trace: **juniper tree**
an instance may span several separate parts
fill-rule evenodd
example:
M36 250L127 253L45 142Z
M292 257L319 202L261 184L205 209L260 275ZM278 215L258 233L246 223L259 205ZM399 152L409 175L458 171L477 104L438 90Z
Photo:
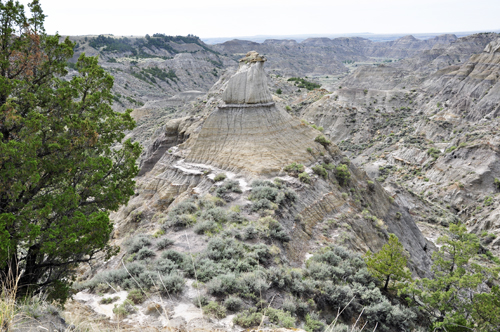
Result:
M433 255L433 264L432 268L433 278L425 278L415 281L406 291L414 301L432 317L434 331L467 331L471 330L484 331L499 331L500 327L500 297L499 287L494 283L498 282L499 268L494 260L485 264L479 261L480 244L476 235L469 233L464 225L450 224L449 233L437 239L441 247Z
M365 254L365 259L368 269L372 275L381 281L384 285L383 289L387 291L390 280L397 281L406 281L411 277L411 273L407 268L407 258L405 255L404 248L397 238L394 234L390 234L388 243L384 245L380 251L376 254L369 251Z
M91 261L99 252L110 256L117 251L107 243L113 227L108 212L127 202L134 189L134 177L137 173L136 160L140 153L140 147L129 140L124 141L124 131L133 129L134 124L129 111L121 114L111 110L113 78L98 66L98 59L81 55L76 65L77 75L67 79L67 62L73 55L74 44L67 38L61 41L60 35L48 36L43 27L45 17L37 0L29 4L31 16L27 18L22 5L15 1L0 1L0 283L5 282L10 270L19 281L19 295L44 290L53 298L64 300L78 263Z

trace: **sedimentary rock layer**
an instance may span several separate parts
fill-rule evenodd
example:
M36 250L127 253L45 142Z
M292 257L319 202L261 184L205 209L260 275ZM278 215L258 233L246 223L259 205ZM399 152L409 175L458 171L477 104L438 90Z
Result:
M308 163L313 161L312 155L306 152L308 147L316 150L324 148L314 141L317 132L278 108L274 104L270 103L246 107L228 107L220 108L210 115L205 122L187 159L187 161L212 164L218 167L233 170L241 170L256 174L278 172L285 166L293 162Z

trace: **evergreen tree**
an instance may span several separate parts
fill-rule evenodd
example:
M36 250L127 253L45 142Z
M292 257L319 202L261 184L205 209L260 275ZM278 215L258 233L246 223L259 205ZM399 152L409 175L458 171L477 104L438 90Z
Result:
M432 268L433 278L425 278L418 280L406 290L412 299L433 318L433 329L445 331L468 331L472 330L485 331L500 331L500 321L499 317L500 311L500 293L497 286L490 287L498 277L499 269L492 261L488 263L489 267L479 263L479 257L480 244L476 235L468 233L466 227L462 225L450 224L450 234L439 238L437 243L443 245L433 255L433 264Z
M45 290L52 298L65 300L77 264L90 261L99 253L112 256L117 250L107 244L113 227L109 219L109 210L115 210L133 194L134 184L133 178L137 173L136 161L140 153L139 144L124 140L124 131L133 129L135 125L128 110L124 115L111 110L113 78L98 66L98 59L81 55L76 65L78 75L65 79L67 60L73 56L74 43L67 39L60 41L60 35L48 36L43 30L44 15L37 0L30 3L31 17L25 16L24 7L17 2L0 0L0 272L0 285L11 272L19 281L19 295Z
M405 281L411 278L411 273L407 268L407 258L405 255L404 248L397 238L394 234L390 234L388 243L384 245L380 251L376 254L374 254L370 251L366 252L365 259L369 271L371 272L373 276L380 280L384 285L383 289L387 291L390 280L394 281Z

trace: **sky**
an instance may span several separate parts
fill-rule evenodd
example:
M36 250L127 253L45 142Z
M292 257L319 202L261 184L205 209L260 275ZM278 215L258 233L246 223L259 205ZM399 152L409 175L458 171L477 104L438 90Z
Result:
M220 0L91 0L76 1L72 0L39 0L47 17L45 23L46 32L51 34L57 32L62 35L92 35L103 34L126 35L141 35L159 33L170 35L182 35L193 34L202 38L266 35L326 34L359 33L429 33L471 31L491 31L500 29L500 0L343 0L268 0L254 1ZM24 5L30 0L20 0Z

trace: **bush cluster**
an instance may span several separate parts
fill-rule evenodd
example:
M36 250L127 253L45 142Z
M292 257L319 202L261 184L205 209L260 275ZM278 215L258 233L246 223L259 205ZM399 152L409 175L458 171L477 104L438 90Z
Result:
M214 178L214 181L217 182L224 181L226 178L227 177L226 174L222 173L217 174Z
M300 173L299 176L298 175L300 181L304 183L309 184L311 183L311 179L309 174L306 172L302 172L304 173Z
M321 87L321 85L319 84L308 81L303 78L295 77L291 77L293 78L289 78L287 81L295 82L295 85L300 88L305 88L308 90L313 90Z
M241 193L242 191L240 187L239 182L234 180L227 180L220 186L215 189L215 193L217 197L224 198L226 194L233 192L236 193Z
M178 228L176 229L183 228L193 225L196 221L196 216L193 214L199 209L193 200L186 200L173 207L168 215L167 222L163 226L164 230L170 227Z
M326 178L328 177L328 173L326 169L321 165L316 165L312 167L313 172L318 175L324 178Z
M288 165L283 170L293 176L297 176L296 177L302 172L304 172L305 168L304 165L293 162L292 164Z
M349 180L351 176L350 175L349 169L347 165L345 164L340 164L342 165L338 165L335 170L335 176L338 181L341 185L345 185Z
M182 292L184 285L183 276L194 278L196 273L198 282L205 283L208 295L215 296L216 301L208 302L205 297L201 303L205 314L220 318L225 316L228 311L237 313L233 321L244 328L259 325L263 315L267 316L272 324L293 329L298 319L303 320L307 329L312 331L321 330L328 316L323 316L333 308L343 308L351 301L340 318L344 323L350 323L350 317L356 317L364 309L363 316L372 330L377 323L379 331L400 330L409 330L413 328L416 317L415 312L397 303L391 303L381 292L377 285L378 281L371 276L362 257L343 248L332 246L323 248L307 261L305 270L273 266L270 247L264 243L256 244L244 243L233 237L229 231L225 231L210 239L205 250L195 256L188 255L172 250L164 250L160 256L127 264L126 268L100 273L84 286L94 290L107 284L118 285L125 289L138 289L137 281L141 288L174 294ZM289 237L278 221L270 217L260 218L257 224L257 232L270 239L288 241ZM277 307L257 303L262 299L268 298L276 292L290 294L282 304ZM206 220L221 220L228 217L214 207L210 210L204 211ZM131 302L141 301L141 295L138 290L130 291ZM258 193L270 198L278 196L275 191L262 190ZM259 184L254 188L267 188L268 184ZM137 253L151 245L145 240L145 247L139 249ZM135 239L130 243L135 243L142 240Z
M252 191L248 198L253 202L251 210L255 212L266 210L276 209L295 202L298 197L294 191L280 182L260 181L255 181L251 183Z
M327 146L331 144L331 140L330 142L329 140L325 138L326 137L322 135L318 135L315 139L315 141L326 147Z

